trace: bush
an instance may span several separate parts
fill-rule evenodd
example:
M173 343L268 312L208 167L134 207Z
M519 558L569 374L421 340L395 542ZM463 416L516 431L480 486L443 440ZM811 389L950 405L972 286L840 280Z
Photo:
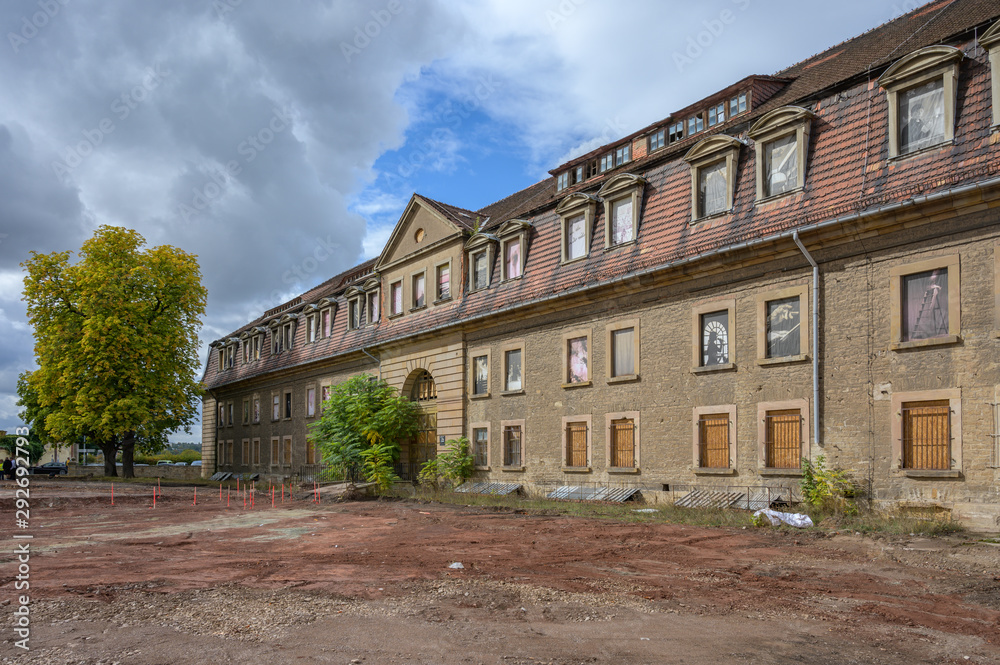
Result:
M430 484L436 489L441 481L447 482L453 487L459 486L470 478L474 470L474 459L472 455L469 442L466 437L446 441L447 449L423 465L418 478L420 482Z
M855 488L843 471L825 468L825 456L819 455L814 463L806 459L802 460L802 474L801 487L804 501L811 507L826 510L832 510L836 512L857 513L853 500L855 493Z

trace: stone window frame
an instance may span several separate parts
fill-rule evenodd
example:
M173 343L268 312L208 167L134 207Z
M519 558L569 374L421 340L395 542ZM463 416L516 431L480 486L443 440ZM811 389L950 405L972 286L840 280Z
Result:
M1000 243L996 243L993 248L994 258L993 290L994 300L994 327L993 336L1000 339Z
M219 409L217 423L217 427L221 428L225 427L225 403L219 400L218 405Z
M470 349L468 353L469 363L469 384L468 393L469 399L485 399L491 397L492 361L490 347L479 347L474 349ZM481 394L475 393L475 358L486 356L487 376L486 392Z
M288 468L292 467L292 462L294 446L294 440L292 435L283 435L281 438L281 466Z
M250 424L251 414L251 399L247 397L243 399L243 415L242 419L241 424L245 426Z
M409 309L410 312L421 311L427 308L428 301L427 278L427 270L424 268L410 272L409 276L410 294L411 305ZM418 278L423 278L424 303L419 306L416 302L416 282Z
M498 348L498 352L501 364L501 373L500 378L502 389L500 393L501 396L521 395L525 394L526 374L525 342L523 338L518 338L507 341ZM520 350L521 354L521 389L509 390L507 386L507 357L508 351Z
M491 234L477 233L469 239L465 246L468 265L468 283L467 293L473 293L487 289L492 285L492 273L498 239ZM475 257L485 251L487 269L486 274L486 284L477 285L475 279Z
M505 454L504 450L505 442L504 437L507 427L519 427L521 435L520 466L513 466L501 465L501 471L508 472L525 472L527 459L526 454L527 441L526 432L526 422L523 418L513 420L500 420L501 442L501 448L500 452L501 458L501 464L503 464Z
M606 327L605 339L606 359L606 384L614 384L638 381L641 374L641 367L640 363L641 355L640 350L641 346L640 317L625 319L620 319L609 322ZM633 374L616 376L613 375L614 355L613 332L633 328L633 360L634 370Z
M251 424L255 425L260 424L261 420L260 416L261 412L261 398L260 393L253 393L251 401Z
M272 390L271 397L271 422L277 422L281 420L282 404L281 405L282 391L280 390ZM275 416L275 406L277 406L277 416ZM275 404L275 400L277 400L277 404Z
M961 339L961 271L959 254L950 254L931 257L919 261L898 265L890 268L890 349L897 351L958 343ZM944 268L948 270L948 314L949 334L941 337L917 340L903 341L902 336L902 281L906 276Z
M591 253L591 244L597 203L601 201L598 197L580 192L576 192L562 199L554 210L560 219L561 236L560 247L560 264L564 265L587 259ZM586 247L583 255L570 259L568 252L568 222L582 214L584 218L584 234Z
M640 411L624 411L620 412L609 412L605 414L605 427L604 431L605 445L605 456L606 464L612 459L611 452L612 424L614 420L631 419L634 427L633 440L634 467L615 467L607 466L605 471L609 474L638 474L641 470L641 442Z
M276 435L270 437L271 449L271 454L269 462L270 467L280 467L281 437Z
M497 237L499 241L501 260L501 281L503 282L522 278L525 273L528 244L528 235L533 227L530 222L520 219L515 219L502 223L497 232ZM517 241L520 245L520 274L514 277L509 277L506 258L507 245Z
M878 79L879 86L885 91L888 109L888 158L892 160L905 158L927 151L934 150L953 145L957 112L957 96L959 65L964 56L961 49L945 45L935 45L923 48L904 56L892 64ZM905 153L900 153L899 138L899 94L941 78L943 83L945 132L943 142Z
M327 306L320 306L318 314L318 338L322 339L333 336L335 308L329 305ZM328 335L324 334L323 321L324 314L328 314L330 323L330 331Z
M405 293L402 279L398 279L391 282L389 288L389 311L388 316L390 319L402 316L405 312ZM394 311L395 305L394 289L398 287L400 295L400 306L402 308L398 311Z
M307 466L315 466L317 463L317 448L315 442L311 436L307 435L305 438L305 449L304 464Z
M991 74L992 122L993 131L1000 131L1000 21L996 21L979 39L979 44L988 51Z
M701 373L732 370L737 368L736 349L736 337L735 333L736 325L736 300L733 296L706 301L696 304L692 308L692 373ZM728 312L728 320L727 338L729 363L706 366L702 365L702 327L701 323L703 315L719 312L724 310Z
M473 460L475 460L474 450L475 442L475 429L486 429L486 466L475 465L473 469L481 471L491 471L492 462L492 452L491 423L488 421L482 421L480 422L474 422L470 423L470 452L473 456Z
M691 177L691 224L697 223L731 214L734 206L735 198L735 190L740 151L745 144L739 139L723 134L716 134L702 140L693 146L683 158L690 165ZM726 162L727 196L727 204L724 210L708 215L700 215L698 203L699 183L701 170L722 162Z
M364 285L365 299L365 304L363 316L366 325L370 326L377 324L381 317L382 312L381 301L381 281L377 277L367 280ZM374 310L376 313L374 317L372 305L374 299L375 306Z
M454 296L454 273L452 269L452 259L450 258L434 265L434 290L435 298L434 305L451 301ZM443 267L448 268L449 282L449 294L445 297L441 297L440 290L440 272Z
M227 422L226 427L234 427L234 401L230 400L226 402Z
M896 475L915 478L961 478L963 474L962 405L961 388L946 388L944 389L892 392L891 399L892 418L890 427L892 457L891 468ZM948 400L950 411L951 449L951 468L946 470L926 469L911 469L903 468L902 415L902 405L906 403L936 401L937 400Z
M756 332L757 364L761 366L791 363L809 360L811 356L811 317L809 295L809 285L806 281L802 283L782 288L763 292L756 295L757 332ZM773 358L767 357L767 303L778 300L789 299L797 296L799 300L800 340L799 354Z
M692 412L692 452L693 456L692 469L696 475L734 475L736 471L738 451L737 442L737 408L735 404L724 404L693 407ZM729 444L728 467L722 468L704 467L700 466L701 461L700 448L700 420L703 415L712 415L714 414L726 414L729 419L728 438Z
M316 342L319 338L317 329L318 321L318 314L311 310L305 317L306 322L305 333L305 343L310 344Z
M766 416L769 411L792 410L799 410L800 416L800 459L809 459L809 453L811 445L810 410L809 400L805 398L798 398L789 400L762 402L757 403L757 470L759 475L770 476L801 476L801 466L793 468L766 467Z
M785 106L769 112L759 119L748 131L748 137L754 141L756 171L756 200L760 202L782 197L802 191L805 186L806 172L812 121L815 116L811 111L797 106ZM796 136L797 179L794 188L777 194L766 193L765 152L766 145L792 135Z
M308 383L304 388L305 400L305 417L308 419L316 418L319 412L316 400L318 394L316 382ZM313 395L312 400L309 399L309 390L313 390ZM312 414L309 413L311 407L312 411Z
M593 414L564 415L561 419L561 454L560 465L562 473L591 473L593 469ZM567 435L567 426L571 423L582 423L586 424L586 464L582 466L569 466L567 462L569 441Z
M561 387L565 389L572 389L593 386L594 366L593 358L594 354L592 328L588 327L572 330L561 335L561 368L562 374ZM588 380L579 382L569 382L569 351L568 344L571 339L586 338L587 342L587 356Z
M251 441L252 457L251 464L256 467L260 467L260 437L254 437Z
M364 299L365 295L363 290L357 287L352 286L345 291L344 296L347 302L347 330L356 330L364 327ZM357 311L357 316L354 315Z
M226 443L227 458L229 466L235 466L234 455L234 440L227 440Z
M605 251L637 243L638 238L640 214L646 180L640 176L629 173L622 173L612 177L602 186L597 195L603 202L605 240L604 245ZM630 240L620 243L613 243L612 214L614 204L629 198L631 198L632 210L632 236Z
M291 420L293 416L294 403L293 390L290 388L282 390L281 412L282 414L282 420Z
M251 442L249 438L243 438L241 442L241 466L250 466Z

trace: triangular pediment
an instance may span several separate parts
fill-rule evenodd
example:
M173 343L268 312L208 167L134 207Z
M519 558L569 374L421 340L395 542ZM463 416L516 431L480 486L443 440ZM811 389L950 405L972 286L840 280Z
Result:
M400 218L374 267L374 271L380 271L385 267L422 253L429 248L439 246L441 243L462 238L464 229L449 219L427 200L418 195L414 194Z

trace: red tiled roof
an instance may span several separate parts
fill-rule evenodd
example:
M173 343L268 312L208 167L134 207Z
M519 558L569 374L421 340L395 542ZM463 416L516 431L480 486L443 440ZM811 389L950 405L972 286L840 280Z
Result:
M293 350L219 373L211 358L203 380L211 387L369 347L576 290L597 287L619 276L660 269L701 254L808 225L1000 175L1000 144L991 144L990 74L984 53L972 49L971 39L957 43L969 56L961 65L958 90L958 116L953 144L890 164L887 158L887 108L884 92L866 76L869 61L885 65L916 49L968 31L1000 13L1000 5L979 0L955 0L933 4L783 71L797 80L776 94L784 103L805 103L814 113L804 190L769 202L756 202L754 150L741 150L733 212L706 222L691 225L690 167L680 157L695 141L681 141L672 155L663 150L626 166L628 171L642 174L646 179L637 242L612 251L593 251L587 260L560 266L561 226L553 205L567 193L555 194L554 179L545 180L479 210L478 215L488 217L487 230L518 216L533 221L522 279L499 283L499 262L495 262L491 288L461 296L455 302L351 332L346 329L346 315L335 316L333 336L309 345L302 344L304 331L299 331ZM302 295L303 304L343 292L351 276L371 269L371 260L326 282ZM604 247L603 215L601 211L591 237L591 248ZM854 77L854 84L832 90L827 97L808 98L834 82ZM448 215L477 214L427 200ZM805 97L787 96L795 85ZM854 71L829 70L838 60L841 67ZM584 187L592 192L605 178ZM809 75L813 83L798 84Z
M479 213L447 204L434 200L422 195L418 195L419 198L428 204L444 217L461 228L468 230L473 230L476 226L478 221L482 221L483 216Z

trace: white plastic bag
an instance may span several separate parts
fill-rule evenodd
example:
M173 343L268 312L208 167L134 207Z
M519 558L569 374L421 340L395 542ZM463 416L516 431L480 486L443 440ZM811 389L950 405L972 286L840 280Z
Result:
M763 509L755 512L753 517L757 517L762 514L767 517L772 526L777 526L782 523L799 528L812 527L814 525L809 515L788 513L777 511L770 509Z

